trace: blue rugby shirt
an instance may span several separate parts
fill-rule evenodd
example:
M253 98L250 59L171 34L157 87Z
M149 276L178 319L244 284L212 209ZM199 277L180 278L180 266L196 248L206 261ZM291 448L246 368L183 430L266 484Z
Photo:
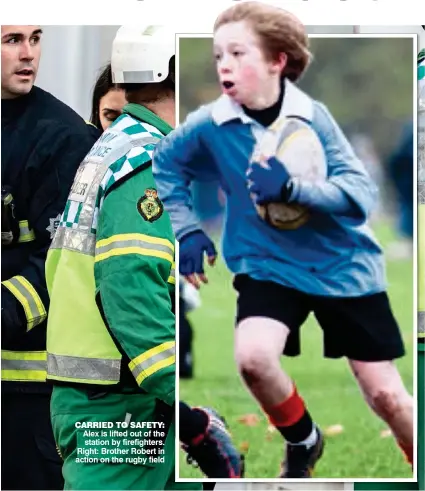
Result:
M185 122L172 132L157 145L153 160L153 170L159 195L171 217L177 239L194 230L201 228L192 210L190 183L194 178L202 180L219 179L227 197L222 247L223 255L228 267L234 274L245 273L258 280L269 280L310 294L337 297L354 297L380 292L386 289L385 265L382 250L366 222L377 199L377 189L337 124L325 106L311 98L287 80L280 116L298 116L309 122L318 134L326 153L328 164L328 180L314 186L297 181L296 192L298 201L308 206L312 212L310 220L297 230L278 230L265 223L258 215L248 193L245 174L255 142L266 129L245 114L240 106L225 95L189 114Z

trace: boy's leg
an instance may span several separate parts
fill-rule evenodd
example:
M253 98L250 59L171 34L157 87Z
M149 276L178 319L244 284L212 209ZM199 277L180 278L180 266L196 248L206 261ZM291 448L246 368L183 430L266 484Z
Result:
M325 355L334 358L344 356L348 358L352 370L367 402L374 412L390 426L399 445L411 465L413 458L413 399L407 391L395 366L391 360L404 356L404 347L399 328L392 312L387 294L384 292L357 298L316 299L315 314L324 331L325 339Z
M367 402L377 415L386 422L391 429L394 436L399 446L403 452L408 462L413 466L413 398L407 391L396 367L391 361L369 362L350 360L350 366L357 380Z
M282 477L309 477L316 461L320 457L323 445L322 436L313 422L309 413L292 380L280 367L280 357L284 351L288 341L295 341L295 347L290 354L295 355L299 353L298 340L298 329L308 316L308 298L301 293L270 282L258 281L244 275L235 277L235 287L239 293L237 323L235 338L235 355L239 371L243 380L272 423L279 431L288 443Z

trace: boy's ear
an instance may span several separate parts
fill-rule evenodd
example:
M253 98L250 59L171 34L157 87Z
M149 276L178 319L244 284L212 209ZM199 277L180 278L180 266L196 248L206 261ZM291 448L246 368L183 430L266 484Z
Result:
M278 54L280 55L279 56L277 62L280 69L282 72L285 67L288 61L288 56L286 53L282 52Z
M273 66L276 70L277 71L281 73L283 72L287 64L288 60L288 56L285 52L281 52L276 59L272 61Z

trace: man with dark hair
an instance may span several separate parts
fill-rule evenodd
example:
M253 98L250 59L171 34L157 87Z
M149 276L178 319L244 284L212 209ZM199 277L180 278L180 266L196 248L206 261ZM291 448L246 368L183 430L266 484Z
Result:
M50 404L51 386L46 383L46 319L50 308L44 270L47 251L63 210L71 184L80 163L99 135L94 135L81 117L52 95L34 85L40 60L42 29L38 26L1 26L1 74L2 144L1 149L2 169L2 256L1 260L2 298L1 322L2 350L2 489L62 489L61 460L56 450L50 420Z

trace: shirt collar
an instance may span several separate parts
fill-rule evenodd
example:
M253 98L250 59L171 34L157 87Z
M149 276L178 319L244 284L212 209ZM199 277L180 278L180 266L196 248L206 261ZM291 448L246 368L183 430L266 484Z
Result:
M297 116L312 122L313 114L313 102L311 98L287 79L285 81L285 93L282 106L279 117ZM213 103L212 112L212 118L217 125L221 125L229 121L236 119L240 119L242 123L247 124L253 123L253 119L246 115L240 105L233 101L228 95L224 94Z

